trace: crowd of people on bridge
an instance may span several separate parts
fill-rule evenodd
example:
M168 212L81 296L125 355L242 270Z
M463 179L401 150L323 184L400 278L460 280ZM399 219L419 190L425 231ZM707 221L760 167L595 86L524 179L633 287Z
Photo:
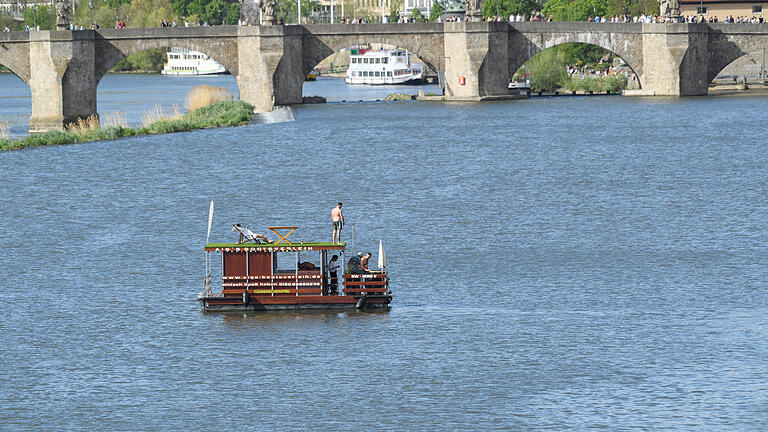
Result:
M611 15L605 16L597 15L586 20L589 22L604 23L716 23L720 22L725 23L749 23L753 24L764 23L765 19L761 16L743 16L735 17L731 15L720 21L717 16L712 16L708 17L696 15L686 16L682 16L678 18L673 18L656 15L648 15L642 14L638 16L618 15ZM554 22L553 15L545 16L538 12L529 16L522 14L512 14L505 20L509 22ZM505 21L504 17L498 16L491 16L483 21L495 21L500 22Z
M77 24L70 23L69 28L70 30L74 31L78 31L87 30L86 26ZM92 23L90 29L91 30L97 30L101 27L96 23Z
M656 15L648 15L642 14L638 16L618 15L597 15L588 18L587 22L604 23L717 23L757 24L767 22L762 16L728 16L721 20L717 16L689 15L673 18ZM483 17L483 21L490 22L554 22L553 14L547 16L539 12L535 12L529 15L523 14L512 14L507 17L501 16L495 16ZM385 16L383 20L377 19L372 20L362 17L341 17L337 23L349 24L390 23L390 18ZM445 17L439 16L435 22L455 22L468 21L468 16L451 16ZM411 16L400 16L396 23L410 23L417 22L417 19ZM160 22L160 27L179 27L178 22L174 20L170 23L164 19ZM70 22L69 29L74 31L87 30L86 26ZM115 29L126 29L126 22L121 19L115 22ZM39 31L41 26L32 27L25 25L25 31ZM98 23L92 23L89 29L94 30L100 29ZM190 27L189 21L184 19L184 27ZM10 32L9 27L5 26L2 32ZM208 23L200 23L199 26L208 26ZM246 25L244 20L238 24ZM283 25L284 23L281 19L278 24Z
M681 17L681 22L688 23L716 23L720 22L725 23L733 23L744 24L748 23L753 24L764 23L765 21L763 17L751 16L752 17L744 16L734 17L731 15L726 17L724 20L720 21L717 16L706 18L708 17L694 15L692 16L687 16Z

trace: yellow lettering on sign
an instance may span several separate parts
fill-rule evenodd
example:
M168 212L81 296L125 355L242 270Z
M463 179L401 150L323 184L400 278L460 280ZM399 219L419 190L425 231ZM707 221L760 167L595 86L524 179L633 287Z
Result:
M290 293L290 290L286 289L281 289L283 290L256 290L250 291L255 294L259 294L263 293L265 294L278 293Z

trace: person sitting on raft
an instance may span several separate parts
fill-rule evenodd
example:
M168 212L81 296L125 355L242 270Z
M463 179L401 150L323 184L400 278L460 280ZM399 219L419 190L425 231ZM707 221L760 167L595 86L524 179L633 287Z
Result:
M263 242L266 243L272 243L267 237L262 234L253 233L248 227L244 227L238 223L233 225L232 232L239 232L239 237L238 244L242 243L245 241L253 241L257 243Z

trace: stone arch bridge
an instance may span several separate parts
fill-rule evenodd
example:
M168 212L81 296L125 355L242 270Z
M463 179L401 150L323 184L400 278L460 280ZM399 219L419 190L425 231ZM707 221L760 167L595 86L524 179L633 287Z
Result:
M97 113L96 91L100 80L118 61L132 54L152 48L175 46L204 52L221 63L236 78L241 99L254 105L256 112L270 111L274 106L301 103L304 77L313 67L330 54L357 44L378 43L393 45L410 50L443 77L446 100L486 100L506 97L509 77L525 62L540 51L562 43L579 42L600 46L620 56L637 74L641 87L640 94L672 96L705 95L712 79L731 62L744 55L768 47L768 24L633 24L568 22L542 23L471 22L467 23L445 23L236 27L155 28L88 31L53 31L0 33L0 61L30 86L32 97L31 132L62 128L71 121Z

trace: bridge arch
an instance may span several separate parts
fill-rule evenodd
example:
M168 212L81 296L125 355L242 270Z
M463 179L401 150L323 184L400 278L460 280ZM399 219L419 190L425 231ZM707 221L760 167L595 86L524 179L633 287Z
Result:
M445 54L442 24L434 23L405 24L327 25L306 25L302 38L302 72L305 76L318 64L329 56L344 49L362 44L381 44L406 49L421 60L429 68L437 72L445 70L444 60Z
M236 33L230 34L215 35L204 37L192 37L184 34L179 35L179 30L183 33L186 29L175 29L177 37L162 37L154 34L166 29L128 29L100 31L97 35L95 57L97 61L95 68L95 79L98 84L102 77L120 61L131 55L151 49L156 48L178 47L202 52L222 64L230 74L237 77L239 73L238 52ZM196 30L192 28L188 30Z
M0 63L8 69L28 85L29 85L30 75L29 48L28 40L29 36L28 33L21 35L23 37L18 37L18 32L7 32L5 33L0 33ZM11 40L11 34L15 38ZM4 37L1 35L9 35Z
M641 87L643 70L642 33L638 31L641 24L633 24L611 23L598 24L603 31L595 32L595 23L511 23L508 45L509 55L509 62L508 66L510 73L514 73L526 62L540 52L549 48L567 43L578 43L594 45L605 49L622 59L635 74Z
M708 67L707 76L709 84L728 66L739 59L750 54L765 50L768 55L768 33L758 34L741 32L731 24L709 24L712 31L709 35L708 48Z

